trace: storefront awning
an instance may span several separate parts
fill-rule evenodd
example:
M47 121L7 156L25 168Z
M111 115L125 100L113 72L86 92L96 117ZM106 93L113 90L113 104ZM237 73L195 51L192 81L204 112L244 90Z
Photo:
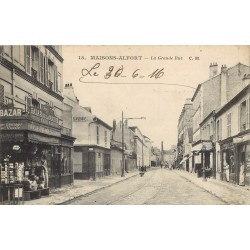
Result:
M209 151L213 150L213 146L212 142L210 142L206 141L206 142L203 141L201 142L193 147L192 146L192 151L203 151L201 150L205 151Z

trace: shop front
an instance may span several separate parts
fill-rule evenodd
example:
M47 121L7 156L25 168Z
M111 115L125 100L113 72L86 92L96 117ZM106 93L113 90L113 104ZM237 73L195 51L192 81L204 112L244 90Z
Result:
M197 173L197 176L200 177L202 176L203 172L205 172L205 176L208 177L214 177L215 171L215 153L213 143L210 141L199 141L198 143L194 144L193 143L192 152L192 167L194 172Z
M220 162L221 166L220 168L221 170L220 175L221 173L220 179L223 181L227 181L226 172L229 171L229 179L228 181L232 183L237 183L236 174L235 155L235 150L232 137L225 140L220 142L220 153L221 153L220 157L221 161Z
M74 148L74 178L77 179L86 179L86 180L90 179L94 180L97 178L106 177L104 176L109 176L111 173L110 164L111 166L111 160L110 158L111 150L109 149L94 145L92 146L85 146L75 145Z
M0 110L0 114L6 114L1 116L0 123L0 155L1 177L1 185L6 185L12 183L19 183L23 185L23 191L29 191L41 189L58 188L64 185L73 183L72 160L71 158L74 138L70 136L64 136L61 132L62 129L53 117L53 121L40 116L42 112L35 116L30 113L24 113L18 109L13 108L7 111L3 110ZM7 115L12 113L12 116Z
M245 133L240 135L232 139L235 146L235 161L236 183L243 186L245 185L249 186L250 184L250 134L249 130Z

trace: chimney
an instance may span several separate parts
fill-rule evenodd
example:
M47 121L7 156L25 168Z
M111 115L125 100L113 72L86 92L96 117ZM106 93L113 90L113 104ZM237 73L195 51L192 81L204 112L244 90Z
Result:
M226 73L227 69L227 66L226 65L222 65L221 68L221 73Z
M74 89L72 83L68 83L66 84L65 85L63 91L63 96L65 96L69 98L74 101L74 102L79 103L79 101L74 92Z
M116 129L116 120L113 120L113 131L117 130Z
M221 89L221 106L225 105L227 102L227 67L226 65L222 65L221 68L221 83L220 81Z
M210 67L209 72L209 77L210 79L217 75L218 73L218 65L215 61L215 63L211 63L209 69Z

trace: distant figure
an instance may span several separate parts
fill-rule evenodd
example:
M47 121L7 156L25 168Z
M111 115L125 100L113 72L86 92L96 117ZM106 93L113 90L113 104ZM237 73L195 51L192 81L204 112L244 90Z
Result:
M226 166L224 167L226 174L226 181L229 182L229 172L230 174L229 170L230 168L228 163L226 161Z

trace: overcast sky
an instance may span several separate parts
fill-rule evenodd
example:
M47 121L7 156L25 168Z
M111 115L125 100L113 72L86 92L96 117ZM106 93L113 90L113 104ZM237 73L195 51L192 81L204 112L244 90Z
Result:
M148 136L152 140L154 145L159 147L162 140L164 143L164 149L168 149L173 144L177 144L177 124L180 113L186 98L191 98L198 84L201 83L209 78L209 66L211 62L217 62L219 73L222 63L230 67L240 62L250 66L249 53L249 48L245 46L63 46L64 69L63 76L63 83L72 83L81 106L90 106L94 114L110 125L114 119L118 122L121 118L122 109L125 117L139 117L144 116L147 120L130 120L128 124L132 126L137 125L144 135ZM104 76L109 70L110 66L114 66L111 76L106 80ZM150 78L149 75L158 69L160 78ZM111 56L102 60L98 57L91 61L91 56ZM120 76L114 77L115 72L122 66L123 70L118 71L117 75L122 72ZM133 56L127 60L118 60L119 56L125 56L121 59L127 59L127 56ZM92 70L89 75L88 70L90 70L95 64L97 69ZM139 74L136 78L132 77L133 72L138 69L134 75ZM79 56L84 56L84 59L79 59ZM95 71L98 76L93 76ZM199 60L194 59L199 56ZM165 60L161 59L165 56Z

